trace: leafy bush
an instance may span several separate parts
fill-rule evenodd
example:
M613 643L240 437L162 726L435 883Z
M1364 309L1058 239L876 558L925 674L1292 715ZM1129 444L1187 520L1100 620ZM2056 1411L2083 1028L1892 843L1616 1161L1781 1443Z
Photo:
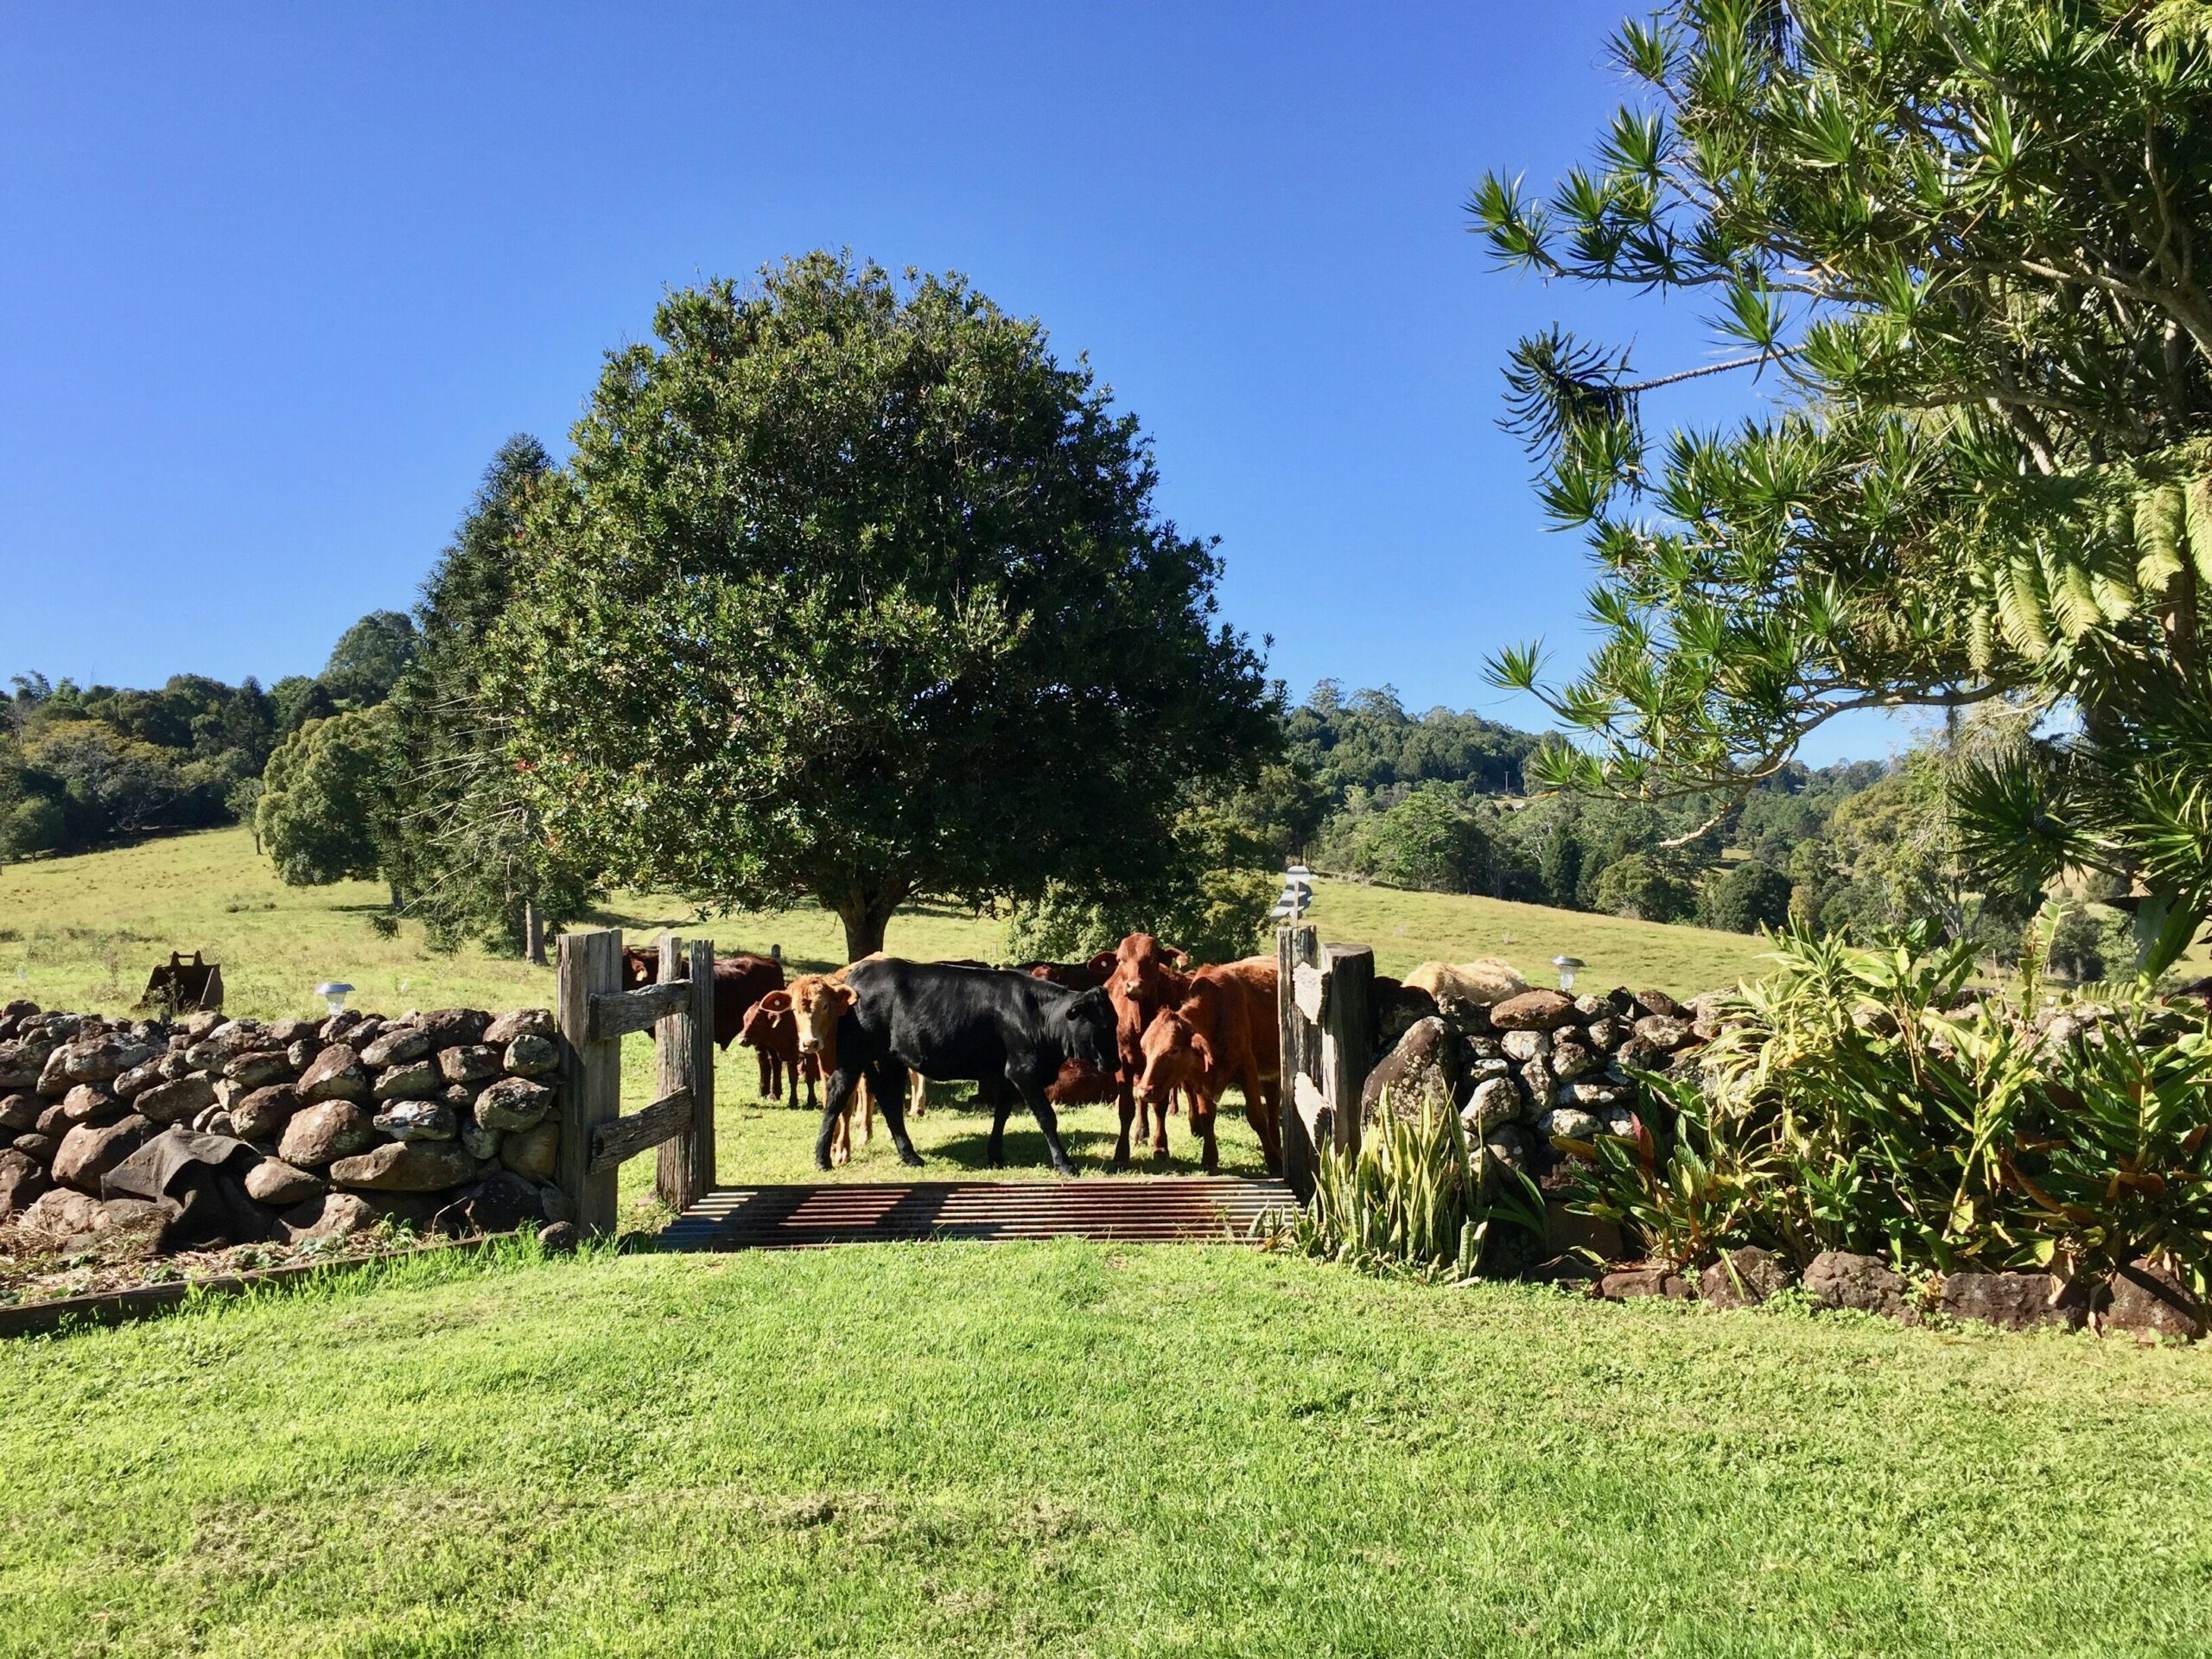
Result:
M1955 1271L2044 1267L2099 1273L2147 1253L2171 1263L2202 1291L2212 1277L2212 1039L2203 1015L2156 1002L2145 992L2037 1025L2030 1000L1969 993L1974 948L1966 942L1935 948L1920 931L1881 950L1859 950L1800 931L1777 938L1777 972L1746 986L1725 1012L1726 1028L1704 1052L1701 1081L1646 1078L1675 1109L1667 1142L1603 1146L1579 1175L1578 1208L1630 1226L1656 1251L1688 1262L1745 1242L1774 1247L1802 1262L1825 1248L1888 1255L1901 1266Z
M1328 1147L1318 1150L1314 1198L1286 1234L1292 1247L1369 1271L1460 1282L1478 1274L1493 1241L1493 1223L1503 1222L1541 1240L1545 1227L1542 1198L1528 1179L1484 1157L1479 1168L1472 1163L1465 1129L1447 1104L1425 1097L1417 1118L1401 1117L1385 1106L1379 1122L1364 1131L1358 1152L1347 1155Z

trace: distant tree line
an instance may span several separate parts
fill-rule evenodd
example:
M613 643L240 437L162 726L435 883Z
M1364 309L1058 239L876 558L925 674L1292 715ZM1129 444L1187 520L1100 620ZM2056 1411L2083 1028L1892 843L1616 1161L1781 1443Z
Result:
M251 820L270 756L281 744L313 721L383 702L414 652L414 626L405 615L383 611L365 618L341 638L320 676L288 676L265 689L252 677L235 686L201 675L175 675L156 690L79 684L33 672L15 675L0 736L0 858L16 859L87 850L134 838Z

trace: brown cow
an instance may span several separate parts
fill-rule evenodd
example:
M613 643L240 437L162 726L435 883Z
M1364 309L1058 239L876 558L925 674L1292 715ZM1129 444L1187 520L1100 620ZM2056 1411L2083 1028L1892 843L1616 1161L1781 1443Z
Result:
M1219 1166L1214 1121L1222 1095L1229 1086L1239 1088L1269 1171L1281 1169L1279 1119L1281 1073L1276 1002L1277 971L1274 959L1259 956L1230 964L1202 966L1191 974L1182 999L1157 1014L1143 1033L1139 1094L1160 1112L1178 1088L1190 1091L1192 1130L1202 1141L1201 1167L1211 1173Z
M1162 944L1150 934L1133 933L1123 939L1109 964L1106 988L1116 1014L1118 1059L1116 1096L1121 1127L1112 1161L1123 1166L1129 1160L1132 1124L1140 1140L1150 1138L1155 1160L1166 1160L1168 1151L1164 1107L1157 1111L1137 1094L1136 1084L1145 1068L1141 1045L1145 1032L1160 1009L1183 999L1189 978L1181 971L1187 960L1185 951ZM1149 1135L1142 1118L1152 1119Z
M741 1034L746 1013L765 995L785 985L782 964L770 958L747 954L715 957L714 964L714 1042L724 1050ZM626 947L623 952L625 984L632 989L658 982L659 962L658 950Z
M746 1012L739 1039L740 1045L757 1051L760 1076L759 1097L781 1101L787 1091L793 1104L797 1104L800 1083L805 1084L807 1106L811 1109L817 1106L816 1087L818 1073L812 1058L799 1052L798 1021L784 991L769 993Z
M1064 988L1084 992L1103 986L1116 960L1113 952L1101 952L1085 963L1075 963L1044 961L1019 963L1014 970Z

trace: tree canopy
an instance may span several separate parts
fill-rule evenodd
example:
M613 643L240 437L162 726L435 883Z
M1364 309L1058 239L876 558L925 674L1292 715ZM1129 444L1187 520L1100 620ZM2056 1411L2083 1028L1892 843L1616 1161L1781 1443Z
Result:
M2196 239L2212 222L2212 143L2202 118L2212 73L2204 6L2176 0L1679 0L1618 32L1613 54L1647 95L1616 114L1593 167L1575 169L1541 200L1499 174L1478 185L1471 210L1501 262L1550 278L1705 296L1728 361L1642 378L1627 354L1552 328L1521 344L1508 371L1510 420L1543 463L1542 501L1557 524L1586 531L1603 574L1592 608L1607 638L1579 679L1546 690L1535 647L1501 654L1498 680L1539 691L1594 747L1554 749L1530 765L1543 782L1654 795L1700 792L1773 772L1811 728L1854 707L1964 706L2017 695L2080 710L2084 736L1994 760L1958 797L1976 856L2047 880L2067 865L2101 867L2127 879L2149 967L2172 960L2212 900L2212 721L2201 637L2212 560L2212 299ZM1726 368L1764 374L1781 395L1771 416L1647 443L1641 404L1666 384Z
M878 948L893 908L910 896L1038 897L1051 880L1126 886L1166 849L1195 786L1245 773L1277 747L1276 712L1250 645L1216 619L1217 554L1154 512L1155 467L1134 416L1116 411L1086 364L1058 361L1039 324L1008 316L957 276L909 278L819 252L769 270L751 290L725 281L669 295L656 311L652 340L611 354L564 468L548 474L525 516L526 575L498 636L499 701L515 720L512 745L549 841L621 880L679 892L702 905L761 906L810 896L841 915L854 956Z
M320 678L321 684L341 709L365 709L385 701L416 654L419 643L413 620L404 613L382 609L367 614L348 629L335 644Z

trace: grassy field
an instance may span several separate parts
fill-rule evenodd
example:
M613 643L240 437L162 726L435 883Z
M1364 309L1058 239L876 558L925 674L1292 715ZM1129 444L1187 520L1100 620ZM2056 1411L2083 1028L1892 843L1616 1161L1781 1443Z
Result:
M137 1001L148 968L172 949L200 950L223 965L231 1011L266 1017L312 1010L314 984L334 977L356 986L355 1005L387 1014L431 1007L550 1005L553 974L471 949L444 957L428 951L415 925L385 940L369 926L385 896L372 883L301 889L283 886L241 829L173 838L80 857L0 867L0 1000L26 995L47 1006L118 1012ZM1312 915L1328 938L1373 944L1382 972L1401 974L1421 960L1503 955L1545 983L1549 957L1564 952L1586 959L1587 983L1658 987L1686 994L1737 976L1755 964L1755 939L1459 896L1400 892L1323 881ZM725 1181L811 1180L815 1115L759 1101L753 1057L734 1050L717 1070L717 1128ZM827 967L842 960L842 933L834 917L814 910L694 918L677 900L622 894L598 918L644 942L665 927L709 932L723 949L781 947L794 969ZM918 957L1003 956L1004 924L952 911L902 912L891 928L890 948ZM942 1174L980 1174L988 1122L975 1111L940 1109L912 1124L918 1147ZM1117 1125L1110 1108L1089 1107L1065 1115L1063 1131L1078 1166L1096 1170L1109 1154ZM1024 1113L1008 1127L1009 1175L1032 1176L1045 1167L1041 1138ZM881 1133L835 1179L889 1179L903 1173ZM1224 1119L1224 1169L1260 1173L1258 1142L1240 1120ZM633 1108L651 1096L650 1045L626 1044L626 1100ZM647 1197L652 1160L634 1160L622 1172L626 1203ZM1179 1118L1171 1127L1172 1170L1196 1168Z
M917 1245L723 1258L620 1257L484 1269L414 1266L389 1279L7 1349L0 1413L0 1655L141 1655L1431 1654L1848 1655L2202 1652L2212 1539L2212 1359L2077 1339L1942 1335L1847 1317L1589 1304L1534 1287L1421 1288L1237 1249L1111 1247Z

